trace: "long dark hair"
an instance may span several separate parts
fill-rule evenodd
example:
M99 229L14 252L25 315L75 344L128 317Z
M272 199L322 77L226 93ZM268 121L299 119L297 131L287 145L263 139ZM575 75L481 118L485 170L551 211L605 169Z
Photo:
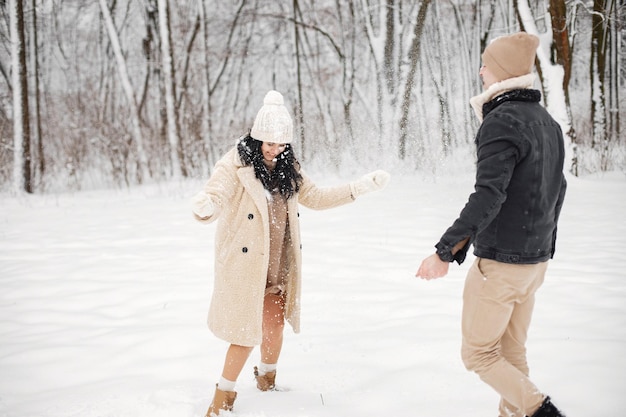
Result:
M244 166L253 166L255 172L256 178L260 180L266 190L273 192L277 191L284 197L289 198L299 191L302 181L302 177L299 171L300 166L295 156L292 148L290 144L285 144L285 150L278 155L275 168L271 171L265 165L261 149L262 142L253 138L248 134L238 140L237 147L240 158Z

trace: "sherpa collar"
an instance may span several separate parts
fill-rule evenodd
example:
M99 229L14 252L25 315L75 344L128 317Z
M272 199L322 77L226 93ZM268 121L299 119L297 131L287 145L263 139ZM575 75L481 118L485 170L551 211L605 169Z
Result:
M476 115L481 123L483 120L483 105L499 95L512 90L524 89L528 89L532 87L535 79L535 75L531 73L523 76L511 78L493 84L486 90L480 94L471 98L470 103Z

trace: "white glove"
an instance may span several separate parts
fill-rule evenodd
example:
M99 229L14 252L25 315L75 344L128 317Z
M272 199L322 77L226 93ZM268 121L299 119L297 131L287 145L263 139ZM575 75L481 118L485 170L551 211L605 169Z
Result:
M350 184L351 191L354 198L373 191L378 191L386 186L390 179L390 174L383 170L377 170L363 176L359 179L355 181Z
M195 196L191 198L191 202L192 210L194 214L201 218L205 218L209 217L214 214L214 206L207 194L203 192L198 192Z

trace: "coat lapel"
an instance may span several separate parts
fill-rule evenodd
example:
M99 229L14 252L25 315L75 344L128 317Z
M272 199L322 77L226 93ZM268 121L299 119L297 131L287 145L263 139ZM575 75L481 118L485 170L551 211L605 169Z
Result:
M250 196L261 215L265 224L269 221L268 216L268 212L266 192L260 181L256 178L253 166L249 166L238 169L237 173L244 188Z

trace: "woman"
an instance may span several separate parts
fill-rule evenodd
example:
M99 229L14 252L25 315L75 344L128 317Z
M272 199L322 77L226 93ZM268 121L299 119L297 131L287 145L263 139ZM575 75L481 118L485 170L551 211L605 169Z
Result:
M317 188L302 171L290 144L293 137L293 124L280 93L269 90L256 117L250 134L240 139L235 147L218 161L211 176L202 191L192 198L193 213L197 220L208 223L219 219L216 232L215 267L214 288L208 318L209 329L218 337L229 343L221 378L216 388L214 397L206 416L219 415L221 410L231 410L237 394L234 389L236 381L254 346L261 345L261 362L254 370L258 388L264 391L271 390L275 387L276 365L282 348L284 321L289 322L295 333L299 333L301 262L298 203L313 209L326 209L351 202L359 195L385 187L390 175L383 171L376 171L346 185L326 188Z

